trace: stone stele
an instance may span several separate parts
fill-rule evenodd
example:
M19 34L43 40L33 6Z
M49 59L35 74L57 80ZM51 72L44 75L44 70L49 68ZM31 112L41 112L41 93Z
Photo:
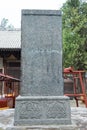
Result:
M14 125L17 126L21 126L42 125L55 125L62 124L66 125L67 124L71 124L71 115L69 99L68 97L63 96L63 88L62 67L62 23L61 12L56 10L22 10L22 21L21 40L22 44L21 61L21 90L20 95L16 100L15 112Z

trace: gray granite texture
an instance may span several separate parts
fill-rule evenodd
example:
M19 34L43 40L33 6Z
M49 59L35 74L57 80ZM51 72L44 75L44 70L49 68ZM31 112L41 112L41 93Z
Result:
M35 96L37 97L33 96L26 96L28 97L24 96L19 96L16 100L15 118L15 125L30 125L28 126L33 125L50 125L67 124L71 124L71 113L69 103L69 98L65 96L41 96L43 97Z
M22 57L22 75L21 82L22 80L21 89L21 95L38 96L50 96L50 95L54 96L63 95L63 88L62 69L62 26L61 15L60 11L44 10L23 10L22 13Z

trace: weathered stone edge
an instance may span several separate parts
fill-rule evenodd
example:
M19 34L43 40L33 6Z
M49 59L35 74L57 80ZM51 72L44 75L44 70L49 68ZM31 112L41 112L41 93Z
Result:
M25 100L29 99L33 100L32 99L36 100L34 99L38 100L36 99L41 100L55 100L56 99L61 100L59 99L64 100L69 100L69 97L65 96L19 96L15 99L20 100L24 100L25 98Z
M53 15L57 16L61 16L62 14L60 10L34 10L22 9L22 14L25 15L47 15L52 16Z

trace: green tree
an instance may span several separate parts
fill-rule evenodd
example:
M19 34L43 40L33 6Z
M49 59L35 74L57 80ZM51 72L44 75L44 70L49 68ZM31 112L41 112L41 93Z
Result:
M1 20L0 29L0 30L4 31L5 30L15 30L14 26L11 24L9 26L8 21L9 23L8 19L4 18Z
M64 67L73 66L74 66L75 69L87 69L87 3L83 2L80 2L80 0L67 0L67 2L63 5L62 9L63 15L62 13L63 25L63 63Z

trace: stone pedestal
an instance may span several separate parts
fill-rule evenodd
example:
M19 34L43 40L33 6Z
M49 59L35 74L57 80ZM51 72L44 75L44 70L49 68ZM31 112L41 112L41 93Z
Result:
M71 124L71 114L70 109L69 98L64 96L63 95L63 88L62 67L62 28L61 13L60 11L52 10L23 10L22 13L22 31L21 38L22 42L21 63L22 76L21 77L21 92L20 96L16 99L15 114L15 118L14 123L16 126L39 125L50 125L67 124Z
M67 97L59 96L41 96L43 97L35 96L21 96L23 97L18 97L16 103L17 103L16 106L15 121L15 125L50 125L65 124L69 124L71 123L70 114L69 104L68 99Z

